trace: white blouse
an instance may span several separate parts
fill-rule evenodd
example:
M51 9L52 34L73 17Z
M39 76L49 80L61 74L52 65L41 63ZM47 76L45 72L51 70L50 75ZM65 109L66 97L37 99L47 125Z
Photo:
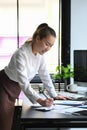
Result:
M8 65L8 66L5 67L5 72L10 79L14 81L18 82L22 90L25 94L30 100L35 101L39 98L40 98L39 94L32 88L30 82L37 73L38 73L43 83L46 88L46 89L51 97L56 97L57 95L57 94L54 88L52 81L48 72L46 68L46 64L44 58L44 56L39 54L35 55L32 52L31 43L27 43L23 45L17 50L16 51L13 55Z

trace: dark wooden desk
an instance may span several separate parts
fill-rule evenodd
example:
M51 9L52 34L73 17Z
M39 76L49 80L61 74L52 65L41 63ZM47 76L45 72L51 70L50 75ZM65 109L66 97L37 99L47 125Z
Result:
M25 130L25 128L66 128L64 127L71 128L69 127L76 128L87 128L87 117L85 116L81 116L69 115L53 112L52 110L47 112L43 112L35 110L35 109L30 106L26 105L23 104L22 108L21 119L21 130Z

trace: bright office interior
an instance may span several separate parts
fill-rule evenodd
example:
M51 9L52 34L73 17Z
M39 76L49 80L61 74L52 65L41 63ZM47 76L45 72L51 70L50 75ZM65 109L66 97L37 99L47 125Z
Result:
M55 44L50 51L46 55L47 66L50 73L55 72L55 68L58 64L58 42L61 37L59 31L59 0L19 0L19 20L17 17L17 0L2 0L4 1L0 1L0 70L4 68L8 63L13 53L16 49L22 45L27 38L31 37L37 26L41 23L46 22L52 27L55 29L57 36L57 38ZM72 44L74 40L74 39L77 35L75 35L75 30L73 30L75 25L76 25L76 34L79 34L77 33L78 27L77 29L78 25L74 23L76 21L72 21L71 25L72 29L71 36ZM75 3L77 2L81 3L81 0L72 0L72 9L74 8L74 11L73 11L72 12L72 17L70 18L74 18L74 12L75 11L77 11L77 8ZM86 130L87 128L67 128L67 130ZM19 32L19 42L18 44L17 37L18 30ZM49 128L49 130L56 130L56 128L52 129L53 128ZM76 43L78 43L77 38L75 38L76 39L75 45L77 45ZM75 49L74 48L74 45L73 44L71 50ZM66 128L61 128L61 130L66 130ZM72 59L73 52L71 52L71 57ZM81 46L78 47L82 48L85 49ZM73 61L70 62L73 64ZM80 38L79 36L79 40L80 42ZM41 130L45 130L47 129L43 129ZM78 17L80 18L79 14ZM39 128L37 129L39 130ZM34 130L33 128L32 130ZM87 44L86 45L87 47Z

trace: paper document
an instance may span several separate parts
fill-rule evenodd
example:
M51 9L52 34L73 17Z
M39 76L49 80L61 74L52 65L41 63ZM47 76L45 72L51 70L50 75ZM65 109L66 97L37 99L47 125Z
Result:
M40 107L42 106L38 103L30 105L35 108Z
M58 104L63 105L76 106L79 106L84 105L84 101L78 101L66 100L56 100L55 99L54 104L58 105L56 104L60 105Z
M87 105L82 105L77 107L82 108L83 108L87 109Z
M56 107L53 105L50 107L41 107L43 106L39 107L35 107L34 109L36 110L43 111L49 111L54 109Z
M56 104L58 105L53 105L50 107L44 107L37 103L38 104L33 104L32 107L37 110L43 111L47 111L51 110L56 112L60 112L65 109L72 107L73 106L61 105Z
M62 113L67 114L74 115L74 113L77 113L79 111L87 110L87 109L83 108L76 107L72 107L70 108L69 108L62 110Z

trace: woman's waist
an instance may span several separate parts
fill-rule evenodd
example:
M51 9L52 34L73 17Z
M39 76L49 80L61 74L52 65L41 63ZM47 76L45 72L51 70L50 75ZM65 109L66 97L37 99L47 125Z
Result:
M3 69L1 72L0 70L0 87L3 87L7 94L8 92L9 96L11 96L13 98L17 98L20 93L21 89L18 83L10 79L7 75Z

